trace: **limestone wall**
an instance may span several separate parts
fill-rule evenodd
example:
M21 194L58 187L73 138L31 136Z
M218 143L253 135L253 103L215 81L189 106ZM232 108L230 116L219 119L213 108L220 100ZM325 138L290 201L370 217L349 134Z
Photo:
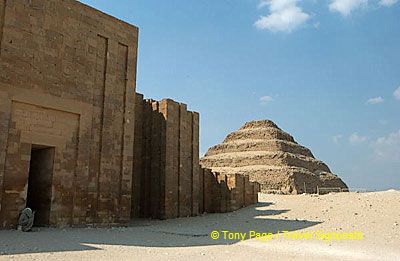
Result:
M260 191L260 184L256 182L250 182L248 176L237 174L232 174L226 175L214 172L209 169L201 169L200 174L200 182L201 184L199 192L199 213L221 213L234 211L247 206L255 204L258 202L258 194Z
M94 224L108 225L125 223L136 217L167 218L194 216L204 212L223 212L233 210L256 201L254 186L240 176L227 176L203 171L199 165L199 114L188 110L186 105L167 99L160 101L146 100L135 92L138 34L137 28L73 0L0 0L0 228L15 227L20 211L31 202L35 205L47 201L47 205L38 207L43 225L57 226ZM41 187L37 180L46 180L48 191L39 191ZM36 176L41 170L45 165L46 178ZM43 201L36 198L44 196Z
M135 140L134 147L135 155L134 160L132 198L132 217L168 218L192 216L198 214L199 164L199 117L198 113L188 111L186 105L167 99L160 101L144 100L142 94L137 94L135 128Z
M188 111L187 106L169 99L165 99L160 102L143 98L142 94L136 94L135 121L134 159L132 191L132 217L170 218L192 216L206 212L210 213L232 211L258 202L259 183L249 182L249 178L242 175L222 175L199 167L199 117L197 113Z
M0 0L0 227L10 227L16 224L19 212L26 204L29 165L32 145L55 148L50 216L50 225L75 225L91 223L103 223L107 224L126 222L130 220L132 164L133 156L133 132L138 31L137 28L73 0Z

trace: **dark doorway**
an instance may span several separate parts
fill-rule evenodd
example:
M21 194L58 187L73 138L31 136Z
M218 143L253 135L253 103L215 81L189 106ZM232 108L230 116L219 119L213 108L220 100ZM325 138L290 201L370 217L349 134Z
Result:
M27 207L31 208L35 213L34 226L49 226L51 204L52 190L53 165L54 161L54 148L32 145L30 165L28 184L27 203Z

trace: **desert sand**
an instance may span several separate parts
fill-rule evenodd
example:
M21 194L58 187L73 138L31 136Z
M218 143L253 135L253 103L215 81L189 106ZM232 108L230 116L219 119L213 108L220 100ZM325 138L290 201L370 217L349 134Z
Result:
M400 260L400 191L391 190L383 192L359 193L336 193L324 195L282 195L260 194L260 203L231 213L219 214L209 214L197 217L160 221L139 220L127 227L111 228L41 228L34 232L26 233L14 230L0 231L0 259L9 260L253 260L264 260L269 259L278 260ZM247 233L245 240L226 240L222 239L212 240L209 233L215 229L223 236L222 230ZM344 240L322 240L320 235L328 235L327 232L336 232L340 235L352 232L361 232L363 237ZM272 236L248 240L248 234L251 230L259 232L271 232ZM295 235L306 234L313 236L309 239L294 239ZM290 234L276 233L287 230Z

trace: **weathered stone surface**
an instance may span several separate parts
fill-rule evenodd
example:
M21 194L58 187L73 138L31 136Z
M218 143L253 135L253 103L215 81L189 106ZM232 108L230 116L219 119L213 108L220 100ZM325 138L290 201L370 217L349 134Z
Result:
M192 157L193 153L192 148L192 117L191 112L187 112L187 106L184 104L180 104L180 115L179 148L179 216L181 217L190 216L192 213L192 188L193 184L192 175L192 163L193 165Z
M265 192L294 193L293 194L306 192L315 193L317 188L326 187L334 187L348 189L342 180L331 172L328 166L314 157L310 150L296 143L292 136L278 128L272 121L264 120L262 121L254 121L246 123L243 127L227 136L223 143L210 148L201 162L202 167L209 168L216 172L224 174L240 174L249 175L251 181L258 181L261 185L261 190ZM257 200L248 198L247 202L254 202Z
M142 194L141 189L142 177L141 173L143 169L143 159L144 155L143 144L144 137L143 136L143 122L145 118L143 111L144 104L145 102L142 94L136 94L135 111L134 149L133 169L132 182L132 190L131 213L131 217L134 218L140 217L141 202L141 198ZM141 111L143 113L137 113ZM134 160L138 158L140 160Z
M49 225L78 225L90 223L107 224L126 222L130 220L131 206L134 112L138 29L133 26L72 0L25 1L1 0L0 5L0 227L15 227L19 212L26 204L31 148L54 148L54 157L52 179L52 195Z
M203 184L200 178L199 152L199 115L196 111L191 113L192 121L191 127L192 137L192 141L191 148L192 152L191 175L191 181L192 187L191 186L192 209L192 215L197 216L200 211L200 200L203 200L198 196L201 188L200 188Z
M207 169L203 169L203 174L204 176L203 180L204 184L203 186L204 190L203 191L204 211L206 213L211 213L216 212L215 201L216 203L219 199L219 195L217 193L218 183L215 176L214 175L211 170Z
M198 198L198 202L199 206L198 211L199 214L205 212L205 197L204 193L205 189L204 176L204 171L206 170L199 168L199 181Z
M165 105L162 108L161 112L166 120L165 151L165 158L166 156L165 165L165 203L164 218L175 218L179 216L179 149L180 125L180 121L179 104L169 99L167 99L160 102Z
M231 211L256 202L257 187L247 181L246 185L254 188L246 193L245 178L241 175L228 176L202 169L199 164L199 113L188 111L186 105L167 99L161 101L145 100L142 95L135 93L138 34L137 28L73 0L26 1L0 0L0 228L15 226L20 210L29 205L36 210L39 224L56 226L93 224L106 225L125 223L132 218L140 217L161 219L191 216L206 212L222 212Z
M158 102L150 100L143 100L143 95L137 94L137 104L145 104L141 106L136 106L136 112L135 141L134 147L136 151L141 151L142 157L134 157L134 167L133 178L141 181L137 189L133 193L133 198L137 200L141 206L135 216L158 218L173 218L197 215L199 211L199 201L200 171L198 151L199 127L198 114L187 110L187 106L167 99ZM145 108L151 104L151 111ZM144 125L139 119L144 119ZM137 191L144 191L142 194Z
M244 185L244 176L237 174L230 174L232 175L227 175L227 185L229 190L231 190L228 206L228 211L232 211L237 210L245 206L245 201L244 194L243 192L245 188ZM258 201L254 202L252 203L258 203L256 202ZM255 193L258 194L258 191Z
M203 199L203 208L201 213L222 213L234 211L246 206L252 205L258 203L258 195L260 184L257 182L250 182L249 177L239 174L229 174L227 175L214 172L209 169L202 169L203 178L199 179L203 181L203 195L199 196Z

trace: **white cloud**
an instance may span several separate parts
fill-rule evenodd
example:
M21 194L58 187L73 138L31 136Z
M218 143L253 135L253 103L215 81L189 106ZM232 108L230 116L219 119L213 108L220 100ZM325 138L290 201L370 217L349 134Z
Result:
M387 7L389 7L397 3L399 1L397 0L380 0L379 3L379 5Z
M336 135L331 138L333 138L333 142L337 144L338 144L340 140L341 140L343 136L339 134L340 135Z
M261 0L259 3L258 8L260 9L264 7L269 5L269 1L267 0Z
M259 100L261 105L265 105L273 101L273 98L270 96L261 96Z
M255 26L260 29L265 29L274 32L291 32L306 22L311 16L303 11L302 8L298 7L297 4L299 0L262 0L259 5L259 7L269 6L269 14L266 16L262 16L255 22Z
M361 8L367 5L368 1L369 0L331 0L329 7L330 11L335 12L339 12L341 15L346 16L350 15L354 10Z
M398 87L394 92L393 94L397 100L400 100L400 87Z
M352 134L351 134L349 138L349 142L353 144L359 143L363 143L363 142L367 141L368 138L365 136L358 135L358 133L354 133Z
M384 101L384 99L381 96L377 97L371 98L367 100L366 104L371 105L373 105L381 103L385 102Z
M390 134L384 137L379 138L374 142L371 144L373 145L375 154L380 158L397 160L398 162L400 159L400 129L396 132L390 133Z

